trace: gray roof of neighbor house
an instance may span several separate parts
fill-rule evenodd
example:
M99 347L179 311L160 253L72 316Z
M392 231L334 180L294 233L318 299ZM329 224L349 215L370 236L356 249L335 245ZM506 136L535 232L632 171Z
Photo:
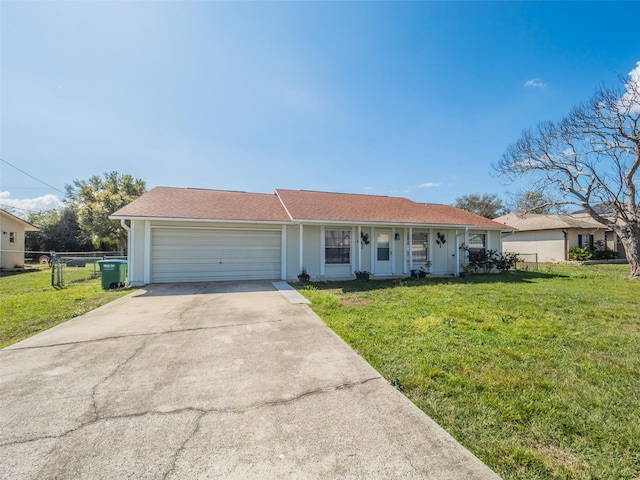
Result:
M448 205L416 203L405 198L355 194L279 189L273 194L251 193L231 191L162 187L156 187L114 213L111 218L180 219L290 223L295 222L336 222L455 226L499 230L512 229L502 224Z
M606 229L607 227L584 213L578 213L561 215L528 214L520 215L512 213L498 217L493 221L503 224L511 226L520 231L567 229L571 228L576 229Z

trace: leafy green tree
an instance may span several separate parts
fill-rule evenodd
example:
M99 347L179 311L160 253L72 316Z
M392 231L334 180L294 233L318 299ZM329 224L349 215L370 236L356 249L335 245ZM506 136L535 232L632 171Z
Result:
M81 228L90 234L95 246L103 242L116 242L120 250L124 251L127 237L126 232L118 222L107 218L114 212L140 196L146 191L146 185L143 180L135 178L128 174L123 174L113 171L103 175L103 177L93 176L86 181L74 180L71 185L66 185L67 199L68 204L76 208L78 212L78 221Z
M505 213L505 207L501 199L495 194L482 194L475 193L473 194L469 194L456 198L454 206L457 208L485 217L491 219L495 218Z
M92 245L90 236L84 231L80 227L78 223L77 212L73 207L68 206L61 210L50 210L38 213L34 213L29 216L28 221L41 229L37 232L27 232L25 240L25 244L26 250L43 252L56 251L60 252L65 251L92 251Z

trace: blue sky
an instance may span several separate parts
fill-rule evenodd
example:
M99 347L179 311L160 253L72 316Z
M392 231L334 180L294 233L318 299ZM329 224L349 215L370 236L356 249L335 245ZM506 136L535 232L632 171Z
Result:
M145 180L149 188L159 185L266 192L286 188L404 196L420 202L453 203L458 196L471 193L517 193L523 185L509 185L491 176L491 166L526 127L564 116L572 106L588 98L600 83L614 84L640 62L640 2L250 2L6 2L0 3L1 41L1 157L36 179L0 162L0 204L27 209L45 208L63 197L64 184L114 170Z

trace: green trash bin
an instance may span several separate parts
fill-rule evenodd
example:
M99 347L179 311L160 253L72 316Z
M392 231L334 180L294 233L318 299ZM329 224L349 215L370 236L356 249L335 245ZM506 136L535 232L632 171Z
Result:
M100 269L102 280L102 288L106 290L125 286L127 274L127 260L119 259L114 259L112 260L103 260L97 261Z

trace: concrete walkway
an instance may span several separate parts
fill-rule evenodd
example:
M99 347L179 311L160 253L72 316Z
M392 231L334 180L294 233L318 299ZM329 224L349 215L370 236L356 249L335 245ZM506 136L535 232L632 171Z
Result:
M499 478L383 379L380 375L330 330L306 305L292 303L269 282L152 285L96 310L0 351L0 479L184 479L229 478L495 479Z

